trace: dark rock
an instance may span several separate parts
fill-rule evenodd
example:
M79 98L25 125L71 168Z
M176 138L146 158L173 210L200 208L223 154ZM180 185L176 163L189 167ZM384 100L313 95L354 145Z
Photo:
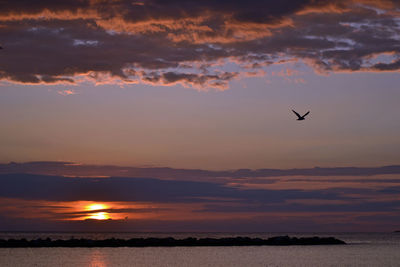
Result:
M72 238L68 240L64 240L38 239L29 241L25 239L15 240L17 239L10 239L6 240L0 239L0 247L165 247L188 246L261 246L265 245L274 246L303 245L330 245L347 244L343 241L332 237L304 237L300 238L285 236L279 236L266 239L245 237L208 238L203 238L199 239L190 237L185 239L175 239L171 237L163 238L133 238L128 240L111 238L103 240L79 239Z

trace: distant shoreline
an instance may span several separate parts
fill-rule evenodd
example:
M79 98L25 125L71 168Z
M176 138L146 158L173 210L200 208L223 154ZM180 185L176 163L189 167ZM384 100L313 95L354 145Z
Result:
M342 245L347 244L343 241L332 237L301 237L301 238L285 236L277 236L266 239L243 237L215 238L200 238L200 239L191 237L183 239L176 239L171 237L165 238L147 238L119 239L114 238L101 240L83 239L55 240L51 240L50 238L44 239L27 240L25 239L16 239L0 240L0 248L42 247L177 247L212 246L279 246L302 245Z

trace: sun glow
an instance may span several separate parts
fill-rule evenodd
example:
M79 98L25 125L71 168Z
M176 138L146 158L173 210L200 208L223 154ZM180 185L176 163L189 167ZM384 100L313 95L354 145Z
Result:
M87 206L86 205L86 209L91 211L94 210L101 210L106 209L109 207L103 204L95 203L94 203L92 204L91 204Z
M87 219L104 220L111 219L108 212L100 211L98 212L96 212L88 214L89 216L85 218ZM103 204L97 203L94 203L90 204L85 207L87 211L95 211L107 209L109 208L108 206Z
M88 219L104 220L110 219L110 217L107 212L96 212L98 213L94 213L89 216Z

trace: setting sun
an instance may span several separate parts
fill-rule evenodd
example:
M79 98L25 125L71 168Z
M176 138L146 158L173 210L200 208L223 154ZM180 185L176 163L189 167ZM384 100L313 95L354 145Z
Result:
M95 203L94 203L92 204L91 204L87 206L86 205L86 209L91 211L92 210L99 210L106 209L109 207L103 204Z
M104 220L110 219L110 218L107 212L96 212L98 213L94 213L89 216L88 219Z
M101 212L90 213L88 217L86 219L104 220L111 219L108 212L101 211ZM86 210L91 211L103 210L109 208L108 206L103 204L97 203L93 203L86 206Z

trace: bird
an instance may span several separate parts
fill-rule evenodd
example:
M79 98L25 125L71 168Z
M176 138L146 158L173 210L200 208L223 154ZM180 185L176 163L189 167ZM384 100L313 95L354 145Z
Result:
M299 120L305 120L305 116L309 114L311 112L309 111L302 116L298 113L296 111L292 110L296 115L298 118L297 120L301 121Z

